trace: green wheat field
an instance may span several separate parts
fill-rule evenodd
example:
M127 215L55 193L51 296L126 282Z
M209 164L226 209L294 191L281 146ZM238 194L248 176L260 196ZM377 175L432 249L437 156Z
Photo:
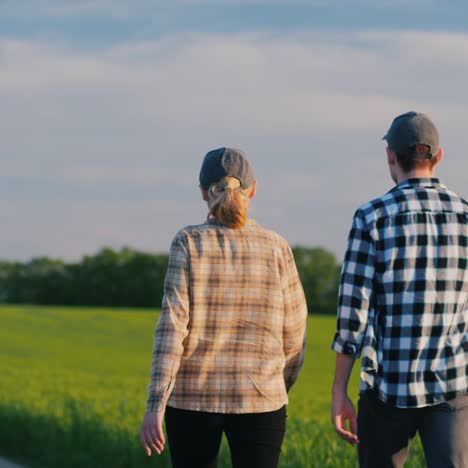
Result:
M170 467L168 449L160 456L147 457L140 446L139 431L144 410L149 373L154 329L159 311L148 310L69 308L27 306L0 306L0 454L38 468L97 468ZM336 437L329 420L330 388L333 374L334 354L329 347L334 333L335 319L330 317L312 315L309 319L307 356L300 378L291 392L288 410L288 426L280 461L280 467L335 467L344 468L357 466L355 449ZM424 467L422 452L417 440L406 466L412 468ZM223 441L219 467L230 467L228 445ZM354 372L351 394L356 402L358 375Z

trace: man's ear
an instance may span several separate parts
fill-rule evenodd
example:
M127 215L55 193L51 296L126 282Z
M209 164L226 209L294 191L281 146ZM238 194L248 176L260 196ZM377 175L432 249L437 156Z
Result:
M437 166L442 160L444 156L444 153L443 148L439 148L439 149L436 155L434 160L434 164L433 167Z
M200 186L200 188L199 186L202 196L202 197L204 201L208 201L208 191L204 189L204 188Z
M397 164L397 162L396 153L388 147L386 148L387 158L389 166L393 166Z

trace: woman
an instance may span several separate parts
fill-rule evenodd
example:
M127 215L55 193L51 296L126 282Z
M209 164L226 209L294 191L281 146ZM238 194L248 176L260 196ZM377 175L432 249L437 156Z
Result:
M155 333L151 379L148 401L141 434L142 444L149 456L153 450L160 454L165 444L162 422L164 417L173 467L216 467L222 432L226 434L234 467L277 467L285 429L287 393L295 381L303 362L307 311L304 295L291 250L286 241L276 233L265 229L247 217L248 202L256 195L256 184L252 167L242 152L231 148L221 148L210 152L205 156L200 173L200 189L209 209L208 219L204 224L186 227L179 231L172 242L161 315Z

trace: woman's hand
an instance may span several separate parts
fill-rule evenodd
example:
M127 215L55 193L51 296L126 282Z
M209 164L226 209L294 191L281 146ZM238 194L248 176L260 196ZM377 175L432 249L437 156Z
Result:
M162 425L164 417L164 411L160 411L158 412L149 412L145 414L141 429L141 443L148 456L151 456L153 449L159 456L164 449L165 439Z

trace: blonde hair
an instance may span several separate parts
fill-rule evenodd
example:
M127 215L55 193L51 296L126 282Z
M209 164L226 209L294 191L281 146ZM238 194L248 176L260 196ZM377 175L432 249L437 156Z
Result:
M210 210L209 215L213 216L223 224L232 228L241 228L247 223L247 210L249 195L251 191L251 187L242 190L239 179L234 177L226 176L216 183L211 185L208 191L208 206Z

